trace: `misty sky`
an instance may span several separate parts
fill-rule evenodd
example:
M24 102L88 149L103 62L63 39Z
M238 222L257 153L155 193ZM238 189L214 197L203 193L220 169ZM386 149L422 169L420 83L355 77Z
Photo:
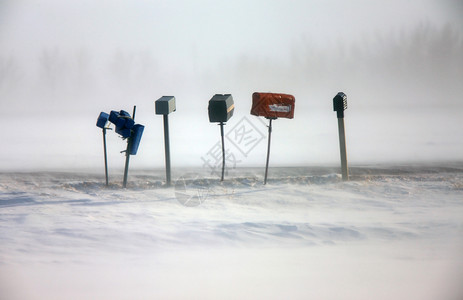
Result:
M223 60L243 55L286 59L289 55L290 46L304 39L324 47L334 46L338 40L360 40L366 36L385 32L405 30L421 22L440 24L450 22L461 22L461 0L432 0L412 1L408 0L374 1L361 0L347 1L332 0L324 1L246 1L242 0L234 1L177 1L92 1L88 0L78 1L13 1L3 0L0 5L2 53L34 54L44 48L58 47L64 51L74 51L81 48L103 55L113 52L117 49L138 51L146 49L153 52L159 60L169 59L169 65L189 67L196 63L200 67L218 64Z
M173 165L202 165L202 159L219 138L218 128L207 121L207 101L216 93L233 93L236 105L235 115L226 127L230 129L245 116L265 133L265 125L249 113L252 91L288 92L296 97L295 120L276 120L271 163L285 165L336 163L338 159L336 115L332 112L331 99L340 90L348 95L349 107L346 117L349 162L461 160L463 151L461 83L463 78L462 65L463 2L459 0L325 1L142 1L63 1L1 0L0 5L0 99L2 128L16 128L3 134L8 144L0 150L2 168L101 166L101 132L94 125L100 111L129 110L137 104L137 121L147 126L139 154L132 160L135 167L163 166L162 121L154 112L154 101L165 94L177 97L177 112L171 116ZM242 157L242 165L263 165L266 147L263 141L246 157ZM123 159L119 151L124 145L113 132L109 142L115 147L110 154L113 165L120 167Z

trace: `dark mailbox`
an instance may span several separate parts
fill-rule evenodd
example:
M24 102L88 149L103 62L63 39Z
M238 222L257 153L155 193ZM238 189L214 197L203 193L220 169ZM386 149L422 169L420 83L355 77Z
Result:
M210 99L208 109L210 122L226 122L233 116L234 108L234 103L233 98L231 94L216 94Z
M176 101L174 96L164 96L159 99L155 101L155 113L159 115L166 115L172 112L176 111Z
M344 116L344 110L348 109L347 108L347 96L343 92L339 92L333 99L333 108L337 113L337 117L339 118L343 118Z
M263 93L255 92L252 96L252 103L251 114L258 116L263 116L270 119L283 118L287 118L292 119L294 116L295 99L294 96L286 94L270 93Z

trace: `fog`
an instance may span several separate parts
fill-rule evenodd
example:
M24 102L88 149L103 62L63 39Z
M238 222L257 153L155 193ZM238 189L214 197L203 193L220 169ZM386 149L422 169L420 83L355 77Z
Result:
M271 165L337 164L339 157L336 114L332 110L332 99L340 90L347 94L349 107L345 114L348 158L351 163L443 161L461 160L463 151L462 127L463 61L463 2L458 0L390 1L142 1L0 1L0 123L3 141L0 151L0 169L102 167L101 130L94 125L100 111L121 110L131 111L137 105L136 122L146 126L138 153L131 161L132 167L143 168L164 166L163 154L162 117L154 115L154 101L164 95L175 95L178 110L170 116L172 166L203 166L203 158L219 139L219 128L207 120L207 101L216 93L231 93L235 101L235 114L225 127L228 131L242 123L251 124L266 137L265 120L250 115L251 95L256 91L289 93L296 97L295 119L275 120L272 141ZM239 156L239 150L228 146L242 166L264 164L267 143L264 139L247 154ZM111 131L108 137L110 167L122 168L125 143Z

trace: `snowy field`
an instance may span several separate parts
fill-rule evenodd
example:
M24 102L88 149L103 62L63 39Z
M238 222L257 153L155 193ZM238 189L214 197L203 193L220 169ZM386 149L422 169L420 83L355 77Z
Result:
M0 300L59 299L376 299L462 300L463 294L463 163L426 166L358 166L351 169L352 181L342 183L337 168L320 167L292 168L270 168L268 185L263 186L263 168L238 169L229 173L223 183L203 170L198 174L185 170L174 170L175 186L163 187L163 170L147 171L131 170L127 189L121 189L122 173L110 174L110 186L105 188L103 172L70 172L0 173Z

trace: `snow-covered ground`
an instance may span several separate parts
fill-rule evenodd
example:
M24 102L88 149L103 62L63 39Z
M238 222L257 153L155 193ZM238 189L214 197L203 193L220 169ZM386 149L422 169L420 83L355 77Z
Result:
M175 185L163 187L163 170L148 171L130 170L128 189L121 189L122 173L110 174L110 187L104 187L104 175L100 172L73 173L69 172L0 173L0 299L223 299L425 299L463 300L463 167L462 163L444 166L370 166L351 168L352 181L344 182L339 177L337 168L270 168L268 185L262 185L263 169L243 168L229 173L223 183L203 170L199 174L189 170L174 170Z

